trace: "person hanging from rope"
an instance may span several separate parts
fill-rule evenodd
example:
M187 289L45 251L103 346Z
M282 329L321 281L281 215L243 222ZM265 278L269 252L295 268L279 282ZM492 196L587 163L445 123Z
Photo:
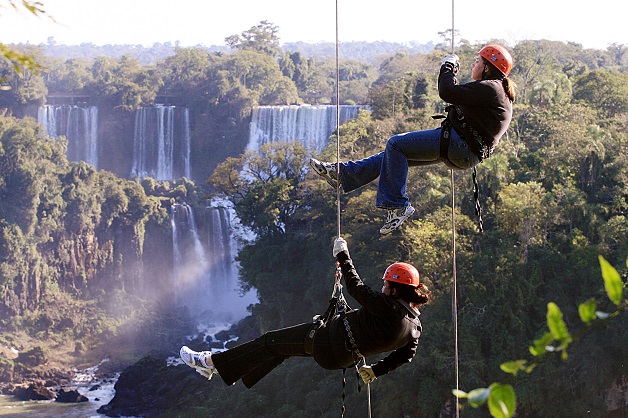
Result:
M229 386L241 379L246 388L252 387L288 357L312 357L322 367L329 370L353 367L364 357L391 351L389 355L371 366L364 364L358 372L366 384L412 360L415 355L422 330L419 309L429 301L429 289L421 282L418 270L410 264L400 262L389 265L383 276L383 286L380 292L373 290L361 280L350 257L346 241L340 237L334 241L333 254L339 263L350 295L362 306L333 317L323 326L315 328L311 322L282 329L269 331L258 338L224 351L213 353L209 351L196 352L184 345L180 350L180 359L209 380L216 373Z
M451 105L446 107L447 114L440 128L398 134L388 140L384 151L361 160L336 163L322 162L314 158L310 159L311 168L334 188L340 187L346 193L365 185L379 177L376 206L388 210L387 220L380 230L380 234L388 234L401 226L415 211L406 193L408 166L423 166L441 162L453 169L470 169L492 155L500 139L506 132L511 121L517 86L508 76L513 67L513 60L507 49L499 45L486 45L481 49L472 65L472 83L458 84L459 57L453 53L445 57L441 65L438 80L439 97Z

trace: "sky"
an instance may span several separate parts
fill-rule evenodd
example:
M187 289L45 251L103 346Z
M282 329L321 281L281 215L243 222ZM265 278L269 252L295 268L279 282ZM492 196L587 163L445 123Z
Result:
M340 43L352 41L416 43L441 42L440 33L452 27L452 15L458 38L478 43L493 39L503 39L512 47L519 41L543 39L577 43L586 48L604 49L612 43L628 45L628 3L623 0L598 0L585 4L560 0L537 0L490 2L455 0L312 0L305 2L289 0L39 0L50 18L33 16L24 9L14 10L7 0L0 0L0 43L46 43L50 36L59 44L72 45L91 43L96 45L119 44L140 44L146 46L168 42L182 46L202 46L225 45L224 38L239 34L265 20L278 27L280 42L335 42L337 36Z

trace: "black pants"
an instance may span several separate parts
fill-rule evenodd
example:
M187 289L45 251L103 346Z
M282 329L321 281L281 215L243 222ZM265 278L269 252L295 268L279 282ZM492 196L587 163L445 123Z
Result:
M305 339L312 326L311 322L291 327L270 331L255 339L223 352L212 354L212 360L223 381L228 385L234 384L237 380L241 379L246 387L250 388L258 382L286 359L290 357L313 357L323 367L329 369L338 369L346 367L336 361L336 357L347 357L343 352L347 353L343 342L341 347L341 356L337 356L333 347L336 344L330 343L329 332L325 327L319 329L314 340L313 355L307 354L305 350ZM349 352L349 365L351 364L351 357Z

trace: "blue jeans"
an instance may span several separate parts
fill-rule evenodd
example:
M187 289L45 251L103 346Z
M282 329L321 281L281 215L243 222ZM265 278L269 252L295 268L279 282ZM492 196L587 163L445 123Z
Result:
M408 167L429 165L441 162L454 169L469 169L480 163L479 159L470 149L461 137L452 128L450 142L447 154L448 158L444 162L440 157L440 139L441 127L435 129L411 132L395 135L388 140L384 151L361 160L344 162L340 164L340 180L344 192L349 192L367 184L379 177L379 181L376 202L378 208L394 209L404 207L410 204L406 191L408 172Z

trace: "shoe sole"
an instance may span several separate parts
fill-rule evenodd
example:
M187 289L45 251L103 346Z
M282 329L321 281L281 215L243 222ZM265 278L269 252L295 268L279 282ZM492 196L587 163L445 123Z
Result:
M205 378L211 380L213 374L217 374L215 367L207 368L203 367L202 365L198 365L194 363L193 356L188 352L192 350L185 346L180 349L180 357L183 362L188 366L195 369L195 371ZM191 361L189 363L186 359Z
M202 364L197 364L196 363L192 354L194 351L190 349L186 346L185 346L180 349L180 359L187 365L192 368L199 369L197 368L206 369ZM200 359L199 362L200 363Z
M179 358L188 366L196 369L196 365L194 363L193 358L189 352L188 351L188 350L192 351L186 346L185 346L180 349ZM190 359L190 362L186 361Z
M379 231L381 235L385 235L390 233L399 228L415 211L415 209L411 206L410 205L410 210L406 209L406 213L401 217L395 220L397 223L389 229L386 228L386 223Z
M315 163L311 158L309 162L312 169L329 184L332 188L336 189L338 186L338 181L331 178L326 169L322 168L322 169L318 167L318 163Z

